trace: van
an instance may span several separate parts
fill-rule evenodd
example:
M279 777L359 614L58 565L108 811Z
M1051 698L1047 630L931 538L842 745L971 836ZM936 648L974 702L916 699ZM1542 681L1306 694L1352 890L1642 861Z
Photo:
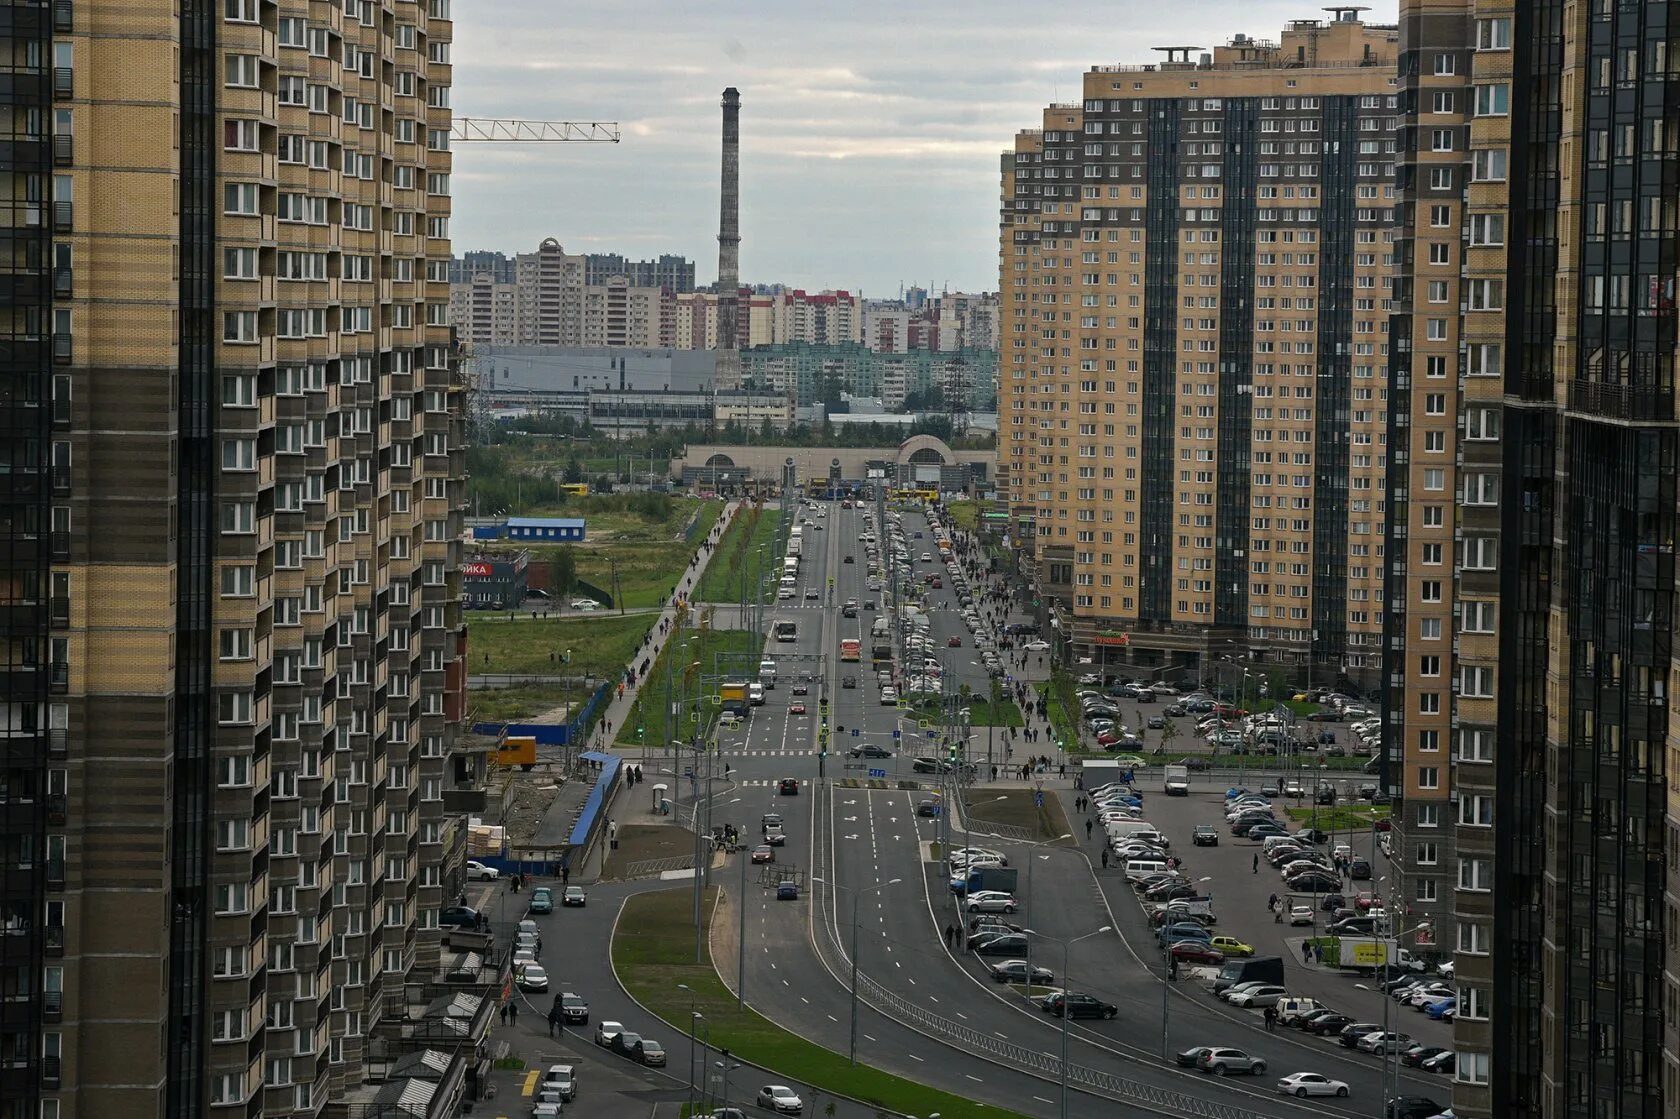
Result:
M780 578L780 586L791 588L797 586L797 577L792 575L785 575Z
M1134 884L1142 879L1158 874L1167 873L1169 869L1165 860L1157 859L1133 859L1126 862L1124 873L1127 881Z
M1129 837L1140 832L1152 832L1159 834L1153 824L1142 820L1131 820L1127 821L1114 821L1108 824L1105 829L1112 840L1118 836Z
M753 705L763 705L765 702L765 697L763 685L757 682L750 682L747 688L749 702Z
M1279 1025L1290 1025L1297 1019L1315 1010L1320 1009L1320 1005L1313 999L1287 996L1277 999L1276 1010Z
M1131 833L1129 838L1146 842L1163 848L1170 847L1170 840L1162 833L1157 830L1146 829Z
M1214 994L1218 994L1231 987L1245 982L1256 981L1284 986L1284 970L1281 956L1268 956L1243 959L1226 959L1213 985Z

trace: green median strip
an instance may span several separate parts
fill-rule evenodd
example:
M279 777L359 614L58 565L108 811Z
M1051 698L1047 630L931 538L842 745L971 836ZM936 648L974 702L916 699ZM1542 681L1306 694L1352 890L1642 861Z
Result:
M615 928L611 951L617 978L630 995L672 1027L677 1035L664 1039L668 1053L686 1034L691 1012L701 1013L713 1052L726 1047L732 1056L813 1088L818 1092L851 1098L895 1114L921 1116L937 1113L945 1119L986 1116L1002 1119L1027 1119L1018 1113L995 1108L909 1081L863 1064L852 1066L845 1055L828 1050L789 1032L750 1009L737 1009L735 997L717 976L707 951L704 963L694 963L693 893L687 887L635 895L627 900ZM821 1115L824 1109L808 1098L806 1114ZM705 912L713 911L709 896Z

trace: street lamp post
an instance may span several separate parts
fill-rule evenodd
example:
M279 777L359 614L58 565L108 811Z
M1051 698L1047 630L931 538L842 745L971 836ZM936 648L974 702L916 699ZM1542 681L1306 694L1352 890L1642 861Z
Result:
M1068 1119L1069 1111L1069 1030L1068 1025L1071 1015L1069 999L1073 989L1068 975L1071 969L1070 956L1072 944L1112 931L1112 927L1106 925L1087 933L1068 939L1044 936L1043 939L1061 942L1064 952L1062 986L1060 1054L1060 1102L1059 1111L1060 1119ZM1031 980L1030 953L1031 938L1029 939L1029 959L1028 984ZM1032 939L1042 935L1030 929L1026 929Z
M850 1064L856 1065L858 1025L859 920L858 905L863 895L882 891L901 882L903 878L896 878L872 887L850 889L853 895L851 929L850 1027L849 1058ZM833 882L814 877L812 881L821 882L835 889L849 889Z
M702 1015L694 1009L695 1001L695 993L687 984L679 983L677 988L688 992L690 1001L688 1080L688 1101L692 1110L695 1093L696 1081L695 1049L696 1035ZM702 1056L700 1068L704 1068L704 1057Z

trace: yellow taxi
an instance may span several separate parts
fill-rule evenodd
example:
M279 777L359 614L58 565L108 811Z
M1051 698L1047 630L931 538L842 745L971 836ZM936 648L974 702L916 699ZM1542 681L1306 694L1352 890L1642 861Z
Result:
M1230 936L1216 936L1211 939L1211 946L1222 953L1227 957L1248 957L1253 956L1255 951L1253 947Z

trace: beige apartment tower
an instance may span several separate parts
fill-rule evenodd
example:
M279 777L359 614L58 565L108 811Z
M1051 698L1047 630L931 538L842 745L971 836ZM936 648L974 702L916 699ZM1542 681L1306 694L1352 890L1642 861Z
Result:
M1395 907L1430 928L1407 939L1453 955L1456 986L1454 1114L1475 1119L1673 1119L1680 1111L1680 653L1674 646L1680 419L1675 380L1680 224L1680 4L1553 0L1401 0L1402 146L1392 445L1390 605L1385 651L1385 781L1397 798Z
M1377 683L1383 615L1389 288L1392 260L1396 28L1359 22L1359 9L1341 8L1327 21L1293 21L1276 41L1238 35L1218 48L1166 47L1156 64L1103 66L1086 73L1082 103L1055 107L1003 157L1000 227L1000 468L1014 543L1028 554L1065 655L1102 671L1150 678L1178 674L1258 691L1261 680L1370 687Z
M361 1088L372 1040L406 1005L405 981L437 957L436 918L461 872L447 793L459 699L459 551L463 440L458 374L447 319L451 27L448 0L31 2L0 3L8 72L5 339L0 355L7 473L0 490L5 710L0 817L0 1007L0 1117L319 1115Z

